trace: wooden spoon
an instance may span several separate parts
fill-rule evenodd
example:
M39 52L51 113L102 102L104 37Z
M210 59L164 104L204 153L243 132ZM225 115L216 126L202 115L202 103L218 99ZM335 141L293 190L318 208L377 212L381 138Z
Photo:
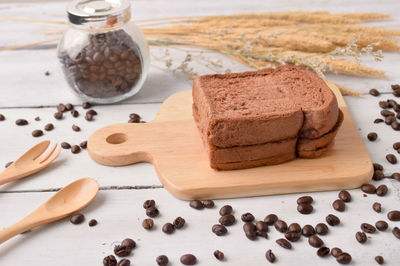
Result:
M91 201L94 199L99 189L98 183L94 180L90 178L82 178L70 184L59 191L37 209L20 221L13 225L0 231L0 244L14 236L21 233L32 229L55 221L61 219L86 206Z

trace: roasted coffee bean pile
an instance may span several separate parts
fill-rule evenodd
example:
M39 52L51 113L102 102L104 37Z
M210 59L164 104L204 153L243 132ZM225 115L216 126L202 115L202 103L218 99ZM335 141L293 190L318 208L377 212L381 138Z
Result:
M124 30L119 30L89 36L89 43L76 54L63 54L59 55L59 59L63 66L63 70L70 86L78 92L94 98L107 98L122 95L131 91L141 76L142 72L142 61L137 44L132 39Z
M122 241L120 245L116 245L114 248L114 254L118 257L126 257L131 255L132 250L136 247L136 243L133 239L129 238L127 238ZM103 259L103 265L106 266L130 266L131 264L130 260L125 258L126 259L121 259L117 264L117 260L114 255L109 255Z

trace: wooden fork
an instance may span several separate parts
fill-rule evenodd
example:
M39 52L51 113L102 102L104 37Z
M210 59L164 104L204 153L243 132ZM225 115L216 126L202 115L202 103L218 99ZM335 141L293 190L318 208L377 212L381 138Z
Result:
M4 170L0 175L0 185L23 178L39 171L43 169L49 165L53 161L57 158L60 153L61 149L59 146L58 149L56 143L46 154L45 152L51 143L48 139L37 144L25 153L19 158Z

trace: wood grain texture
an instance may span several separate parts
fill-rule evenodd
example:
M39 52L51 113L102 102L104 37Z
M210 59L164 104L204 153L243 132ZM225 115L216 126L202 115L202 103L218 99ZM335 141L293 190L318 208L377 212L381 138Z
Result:
M162 184L176 197L187 200L194 199L243 197L275 194L355 188L371 179L373 170L371 161L345 103L337 88L330 84L338 99L338 103L344 114L345 118L342 127L337 136L334 148L321 157L314 159L298 159L278 165L231 171L217 171L210 168L208 159L195 124L191 116L191 91L186 91L175 94L165 101L154 121L144 124L119 124L106 127L97 131L89 138L88 147L89 154L96 162L111 166L122 166L144 161L153 163Z

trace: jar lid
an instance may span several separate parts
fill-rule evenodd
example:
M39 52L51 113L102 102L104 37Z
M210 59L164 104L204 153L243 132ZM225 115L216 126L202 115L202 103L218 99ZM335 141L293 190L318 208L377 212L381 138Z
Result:
M67 6L67 12L69 20L72 24L81 25L85 24L90 23L91 26L107 26L112 27L116 24L120 24L121 22L125 22L130 20L130 0L74 0Z

